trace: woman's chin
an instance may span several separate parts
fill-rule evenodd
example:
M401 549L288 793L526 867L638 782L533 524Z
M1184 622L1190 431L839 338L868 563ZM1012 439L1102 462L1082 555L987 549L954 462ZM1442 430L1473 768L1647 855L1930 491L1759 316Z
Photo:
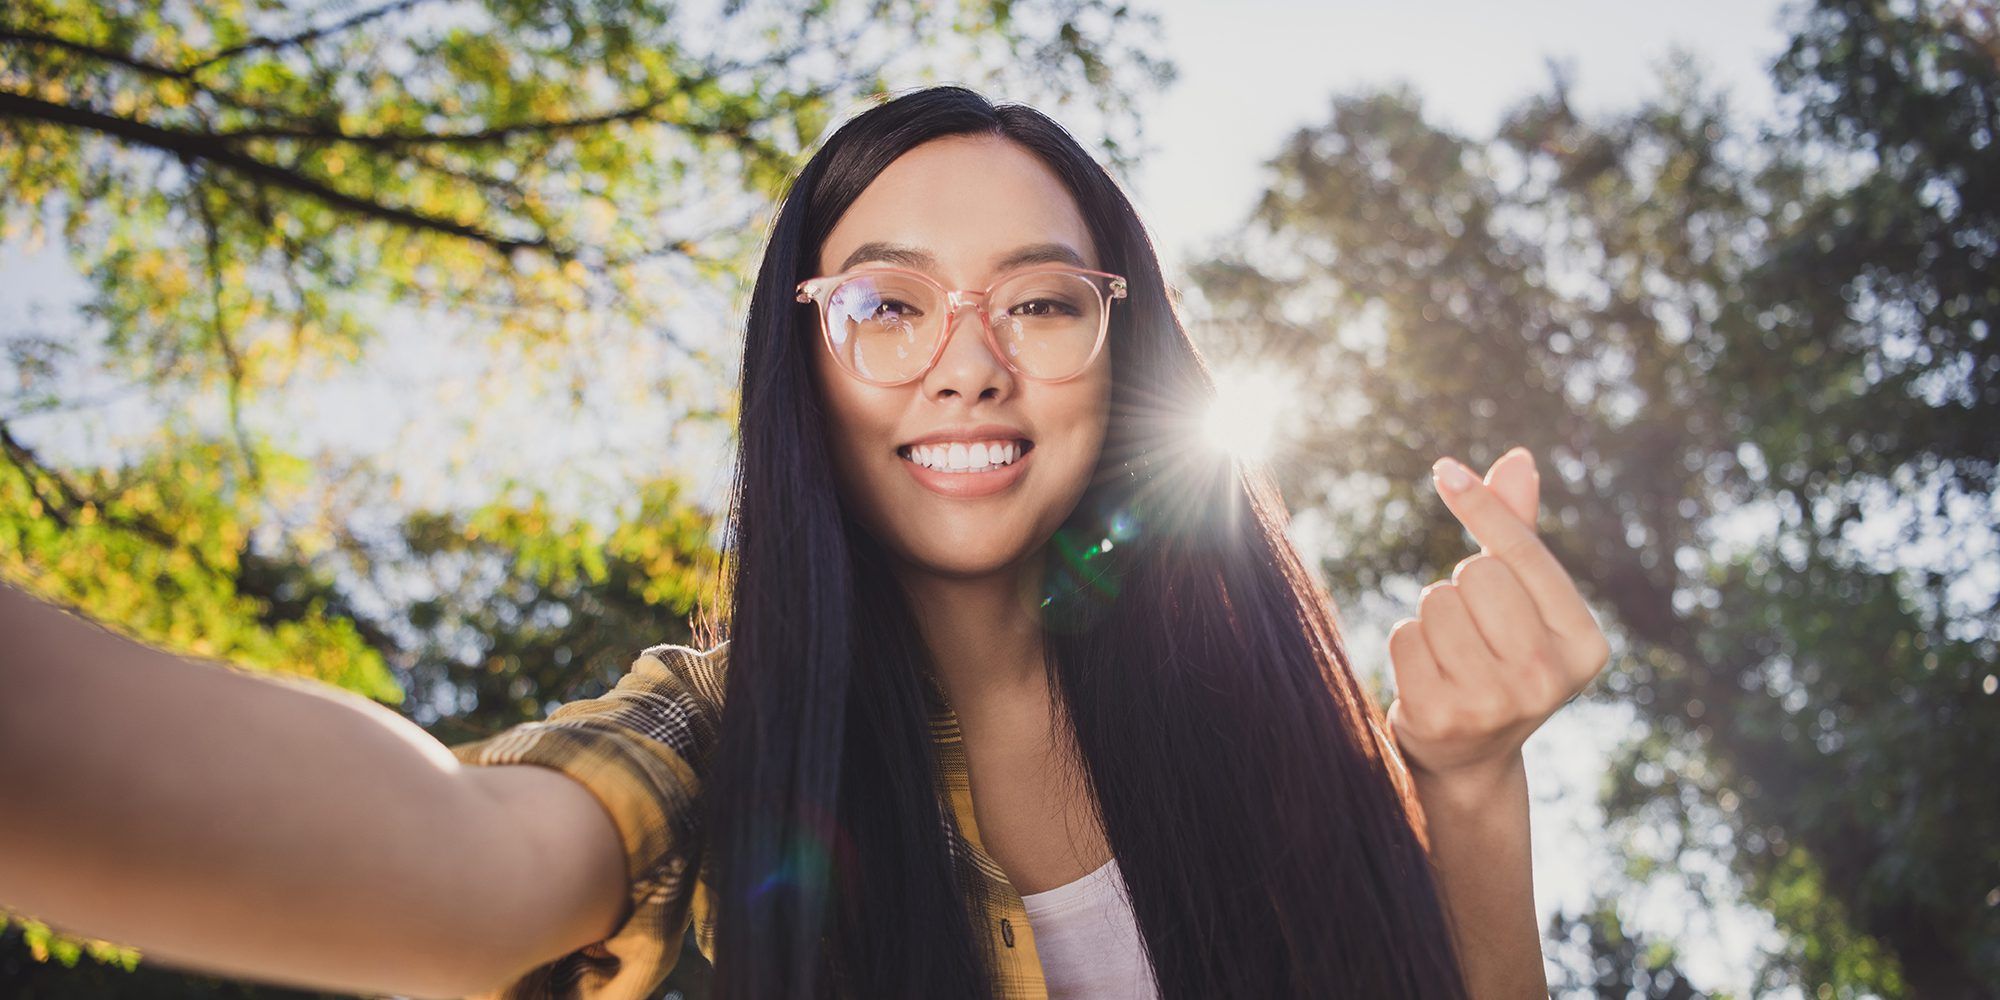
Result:
M1033 547L1022 544L1004 544L989 535L983 538L930 538L918 540L906 540L903 546L904 558L917 571L926 575L951 579L970 580L1016 572Z

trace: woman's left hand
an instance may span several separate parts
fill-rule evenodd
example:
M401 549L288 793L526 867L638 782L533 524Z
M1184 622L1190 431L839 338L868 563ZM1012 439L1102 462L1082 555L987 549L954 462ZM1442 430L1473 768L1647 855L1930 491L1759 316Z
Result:
M1398 694L1387 712L1391 731L1416 775L1483 780L1517 765L1522 744L1547 718L1583 689L1609 661L1609 644L1571 578L1538 536L1539 478L1532 454L1517 446L1494 463L1482 483L1453 458L1441 458L1432 471L1447 506L1482 548L1457 564L1449 579L1431 583L1421 593L1418 617L1399 620L1389 633L1389 652Z

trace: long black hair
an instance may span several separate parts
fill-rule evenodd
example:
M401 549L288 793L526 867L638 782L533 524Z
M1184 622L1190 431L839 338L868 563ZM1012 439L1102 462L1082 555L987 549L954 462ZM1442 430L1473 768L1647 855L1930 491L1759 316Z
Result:
M1057 174L1079 206L1105 269L1128 276L1130 298L1111 313L1112 417L1094 482L1048 546L1044 626L1051 693L1071 724L1064 746L1088 782L1164 998L1461 997L1466 993L1412 800L1374 703L1354 677L1331 607L1282 533L1284 507L1266 480L1196 446L1190 419L1214 393L1213 380L1174 312L1150 238L1117 183L1060 124L1024 105L996 105L965 88L937 87L901 95L862 112L833 133L798 174L776 217L750 301L741 373L740 432L727 542L728 608L711 638L731 641L723 727L705 786L704 850L714 873L715 996L728 1000L837 996L949 998L993 996L991 938L975 925L977 882L950 850L941 822L923 678L931 666L906 595L889 575L882 549L837 495L812 352L819 350L812 309L793 300L837 220L890 161L932 138L986 134L1018 142Z

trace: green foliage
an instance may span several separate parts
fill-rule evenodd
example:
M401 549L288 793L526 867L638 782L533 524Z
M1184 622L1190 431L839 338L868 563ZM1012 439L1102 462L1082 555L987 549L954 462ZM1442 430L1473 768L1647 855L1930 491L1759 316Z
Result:
M288 442L337 418L289 406L303 383L336 379L445 324L477 329L513 391L558 371L583 395L573 357L666 342L685 360L660 377L663 393L716 376L717 360L677 329L687 297L740 292L775 196L833 121L883 91L945 76L1016 99L1083 104L1098 114L1107 157L1128 164L1140 147L1134 98L1172 76L1148 53L1152 19L1108 0L789 0L700 11L667 2L584 4L515 0L387 0L365 4L20 1L0 9L0 233L34 247L56 237L88 285L75 330L5 339L16 394L0 404L0 574L158 647L339 685L395 705L448 743L483 735L608 688L646 645L695 639L687 619L717 604L711 518L683 497L672 469L621 490L615 509L586 518L535 490L503 490L454 509L409 509L396 476L329 452L291 454ZM15 917L0 936L0 991L10 995L295 996L284 991L131 966L138 953ZM159 428L121 434L116 456L85 461L60 454L68 415L101 402L80 386L106 379L160 411ZM686 960L670 986L704 996L699 958Z
M1852 921L1836 894L1830 893L1823 877L1824 866L1805 847L1785 852L1782 859L1759 873L1753 895L1763 901L1780 925L1797 930L1788 944L1787 965L1797 971L1791 978L1820 984L1821 995L1847 997L1903 995L1909 990L1900 973L1900 965L1878 942L1852 930Z
M1683 63L1657 99L1627 113L1587 121L1571 109L1562 82L1517 108L1490 141L1436 128L1408 92L1340 97L1327 122L1295 132L1271 163L1272 182L1244 239L1197 271L1219 350L1296 371L1326 394L1276 468L1292 502L1325 506L1342 549L1325 567L1338 597L1351 601L1399 579L1441 576L1464 549L1460 530L1431 494L1424 470L1441 453L1484 465L1518 442L1542 459L1545 539L1607 617L1620 651L1598 694L1630 700L1647 727L1614 765L1606 802L1639 876L1676 871L1716 903L1733 887L1709 884L1695 855L1716 859L1787 937L1759 984L1822 996L1988 997L2000 976L2000 802L1987 787L2000 762L1993 595L1953 583L1996 558L1990 527L2000 403L2000 291L1990 279L2000 248L2000 150L1991 111L2000 100L1995 21L1972 6L1856 2L1824 2L1803 13L1778 73L1789 120L1747 131Z
M557 515L539 495L517 502L497 501L469 514L417 513L404 522L392 553L377 551L362 555L367 564L398 566L405 575L422 574L423 586L400 603L408 626L402 654L418 705L456 704L446 713L423 709L413 714L446 744L482 737L519 722L540 718L551 705L601 693L627 671L640 649L662 642L694 642L692 618L719 605L717 554L708 543L713 521L681 499L676 484L661 481L643 485L608 533L592 523Z
M27 919L14 918L0 911L0 938L17 932L27 954L37 962L54 962L68 968L75 968L85 955L97 963L115 966L129 972L137 967L140 955L135 949L123 948L104 941L79 939L59 934L41 922Z
M117 1000L334 1000L336 995L294 990L189 974L138 963L138 953L129 949L109 949L100 942L78 942L54 934L34 921L0 922L0 979L10 1000L67 1000L83 996Z
M44 598L71 606L160 649L334 684L393 705L403 698L382 657L346 618L330 616L324 599L306 592L325 583L305 578L297 590L260 592L251 584L267 574L265 564L244 552L259 495L241 488L230 447L216 442L178 441L131 467L66 474L47 467L0 426L0 566L0 574ZM265 453L266 487L275 494L298 481L299 466Z
M1010 5L786 2L727 6L713 24L666 2L588 5L509 0L469 3L399 0L340 16L267 4L95 3L25 0L0 16L0 222L9 236L40 235L53 220L97 292L91 308L132 377L256 387L281 384L298 370L354 360L380 331L372 312L395 303L481 315L495 343L545 347L578 336L577 321L646 328L663 270L679 281L716 280L741 268L768 204L834 114L892 76L923 68L910 41L967 31L954 72L1060 95L1089 93L1115 117L1130 118L1113 64L1158 81L1169 71L1141 58L1143 39L1111 41L1146 19L1100 0L1041 0Z
M1555 914L1545 932L1546 948L1560 973L1550 981L1552 998L1594 997L1606 1000L1693 1000L1703 996L1726 1000L1727 994L1702 994L1679 968L1673 948L1661 942L1650 942L1630 933L1609 901L1599 901L1588 913L1577 916Z

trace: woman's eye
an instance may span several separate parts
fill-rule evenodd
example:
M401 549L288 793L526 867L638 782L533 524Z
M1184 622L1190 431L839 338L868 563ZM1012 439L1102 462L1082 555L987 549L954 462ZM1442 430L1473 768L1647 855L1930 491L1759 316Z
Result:
M880 302L872 318L877 320L898 319L911 319L921 315L921 311L909 304L897 300L885 299Z
M1010 309L1010 314L1026 316L1052 316L1075 315L1079 312L1067 302L1051 299L1036 299L1017 304Z

